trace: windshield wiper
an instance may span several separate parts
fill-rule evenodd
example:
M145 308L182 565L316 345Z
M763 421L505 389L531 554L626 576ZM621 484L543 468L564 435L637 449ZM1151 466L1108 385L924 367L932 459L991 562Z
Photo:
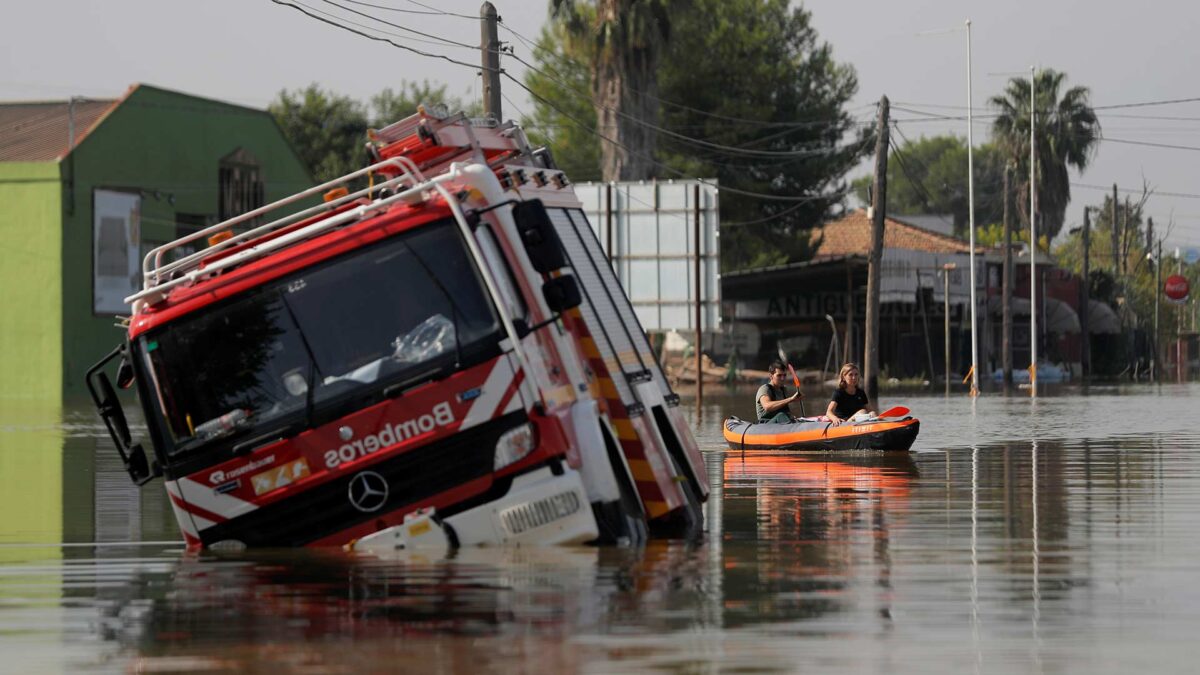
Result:
M392 398L403 393L406 390L423 383L437 379L447 373L454 371L444 366L437 366L439 367L430 368L389 385L383 388L382 392L383 398Z

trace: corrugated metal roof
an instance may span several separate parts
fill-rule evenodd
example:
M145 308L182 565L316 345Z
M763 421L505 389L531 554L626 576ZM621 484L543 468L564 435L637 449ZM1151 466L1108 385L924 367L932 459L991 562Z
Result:
M70 122L73 114L75 143L79 143L96 124L117 104L118 100L87 100L75 102L73 112L67 101L0 103L0 161L7 162L30 161L54 161L67 154L70 134Z

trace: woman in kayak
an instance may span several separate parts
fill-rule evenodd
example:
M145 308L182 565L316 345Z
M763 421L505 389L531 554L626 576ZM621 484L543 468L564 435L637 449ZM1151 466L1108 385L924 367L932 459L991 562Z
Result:
M860 370L854 363L847 363L840 368L838 385L832 396L826 412L826 417L835 424L840 424L859 411L874 412L868 408L868 399L864 390L859 387Z

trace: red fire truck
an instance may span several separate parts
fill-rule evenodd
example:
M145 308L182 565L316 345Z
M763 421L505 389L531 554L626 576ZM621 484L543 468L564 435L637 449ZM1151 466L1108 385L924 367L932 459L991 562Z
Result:
M369 135L370 166L156 248L144 259L144 289L126 299L133 309L124 342L87 372L88 388L132 479L139 485L161 475L188 547L331 545L392 548L513 543L637 542L652 534L697 530L708 491L704 463L663 372L569 182L544 151L531 149L520 127L425 110ZM115 387L135 389L144 415L151 454L134 442Z

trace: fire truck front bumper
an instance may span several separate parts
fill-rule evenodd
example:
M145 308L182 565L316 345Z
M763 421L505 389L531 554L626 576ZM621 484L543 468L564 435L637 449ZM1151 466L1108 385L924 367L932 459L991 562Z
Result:
M568 468L558 475L546 467L515 478L508 493L497 500L440 520L431 508L408 514L403 524L387 528L358 540L349 546L354 551L379 552L422 549L431 552L450 549L455 541L461 546L518 545L564 545L581 544L598 537L598 527L578 472Z

